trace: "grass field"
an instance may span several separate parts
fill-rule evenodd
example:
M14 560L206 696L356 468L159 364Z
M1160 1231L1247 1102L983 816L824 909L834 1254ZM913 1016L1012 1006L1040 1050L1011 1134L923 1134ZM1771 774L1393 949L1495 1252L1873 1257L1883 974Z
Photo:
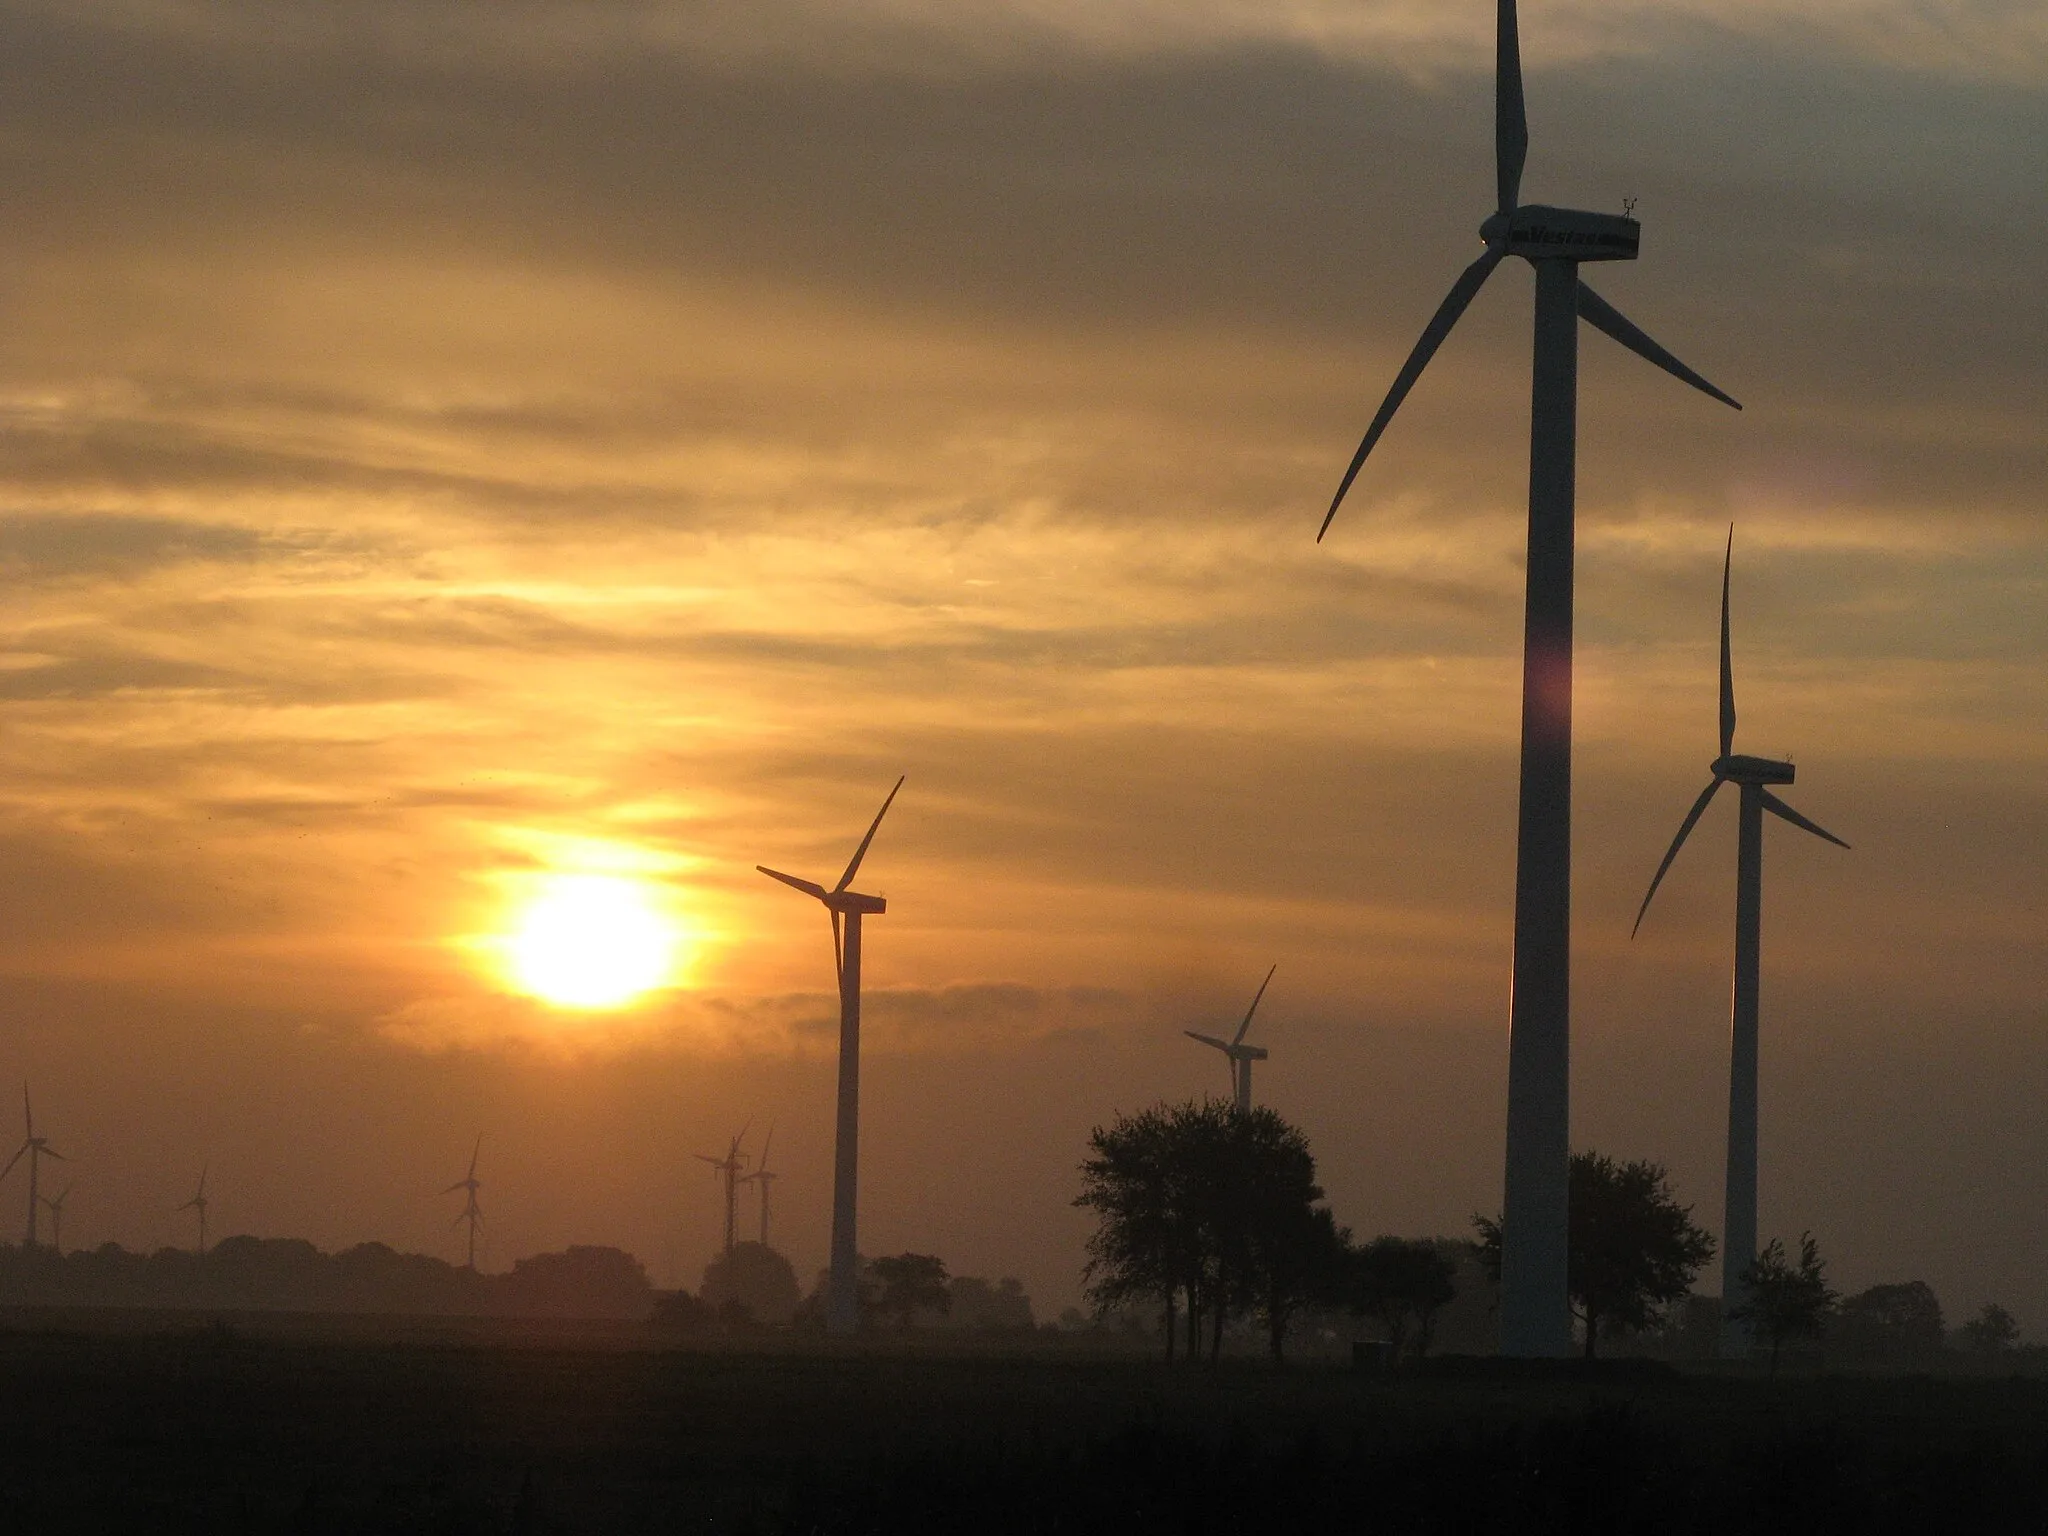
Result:
M1378 1381L1325 1367L1188 1369L1071 1350L672 1348L632 1328L521 1330L385 1324L219 1324L154 1316L13 1319L0 1332L0 1530L30 1532L1188 1532L1281 1531L1830 1532L2048 1530L2048 1383L2038 1379L1806 1378L1776 1381L1644 1371L1516 1373L1474 1362Z

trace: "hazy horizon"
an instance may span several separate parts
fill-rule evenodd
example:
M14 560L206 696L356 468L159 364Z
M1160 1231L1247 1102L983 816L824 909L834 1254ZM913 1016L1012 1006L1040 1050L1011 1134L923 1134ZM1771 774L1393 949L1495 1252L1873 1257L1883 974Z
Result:
M1490 6L1025 1L464 7L430 0L287 12L233 0L137 0L71 12L0 0L7 327L0 334L0 562L10 589L0 681L0 1139L23 1077L69 1182L65 1246L189 1242L179 1204L210 1165L211 1229L460 1254L453 1182L481 1133L485 1264L590 1241L635 1252L659 1284L695 1286L722 1227L717 1179L692 1156L775 1124L775 1239L807 1280L826 1258L835 1000L824 916L753 865L831 880L899 772L908 779L862 873L890 910L868 924L861 1249L940 1253L957 1273L1020 1277L1043 1318L1078 1298L1085 1216L1069 1207L1089 1127L1157 1100L1225 1092L1223 1062L1179 1031L1233 1026L1270 964L1256 1095L1308 1131L1337 1218L1360 1233L1457 1234L1500 1202L1531 286L1519 268L1493 282L1403 410L1323 546L1312 535L1358 434L1491 209ZM2048 656L2040 146L2048 137L2048 25L1988 0L1739 5L1720 0L1528 0L1529 198L1638 213L1643 260L1593 275L1603 294L1747 407L1726 412L1586 330L1581 351L1574 1144L1663 1162L1705 1226L1720 1225L1735 810L1717 802L1629 942L1635 906L1713 757L1719 559L1732 522L1738 748L1798 761L1791 802L1855 847L1766 830L1761 1235L1817 1234L1843 1288L1925 1278L1956 1321L1993 1299L2048 1330L2048 1233L2020 1197L2048 1172L2044 948ZM518 995L492 958L522 899L563 872L640 881L689 934L676 985L624 1010L566 1012ZM20 1169L0 1186L0 1232L20 1215Z

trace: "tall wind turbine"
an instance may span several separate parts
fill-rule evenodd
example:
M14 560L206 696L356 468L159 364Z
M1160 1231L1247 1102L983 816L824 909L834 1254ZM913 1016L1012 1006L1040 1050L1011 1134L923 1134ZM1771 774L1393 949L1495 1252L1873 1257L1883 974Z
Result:
M768 1164L772 1141L773 1125L771 1124L760 1158L754 1172L745 1176L740 1182L757 1184L759 1197L760 1245L765 1248L769 1246L771 1192L772 1184L781 1175L770 1170Z
M68 1185L59 1195L53 1198L44 1197L43 1203L50 1213L51 1223L51 1247L57 1256L62 1257L61 1236L61 1219L64 1205L74 1186Z
M1512 1356L1561 1356L1569 1351L1571 1320L1567 1291L1567 1225L1569 1085L1570 796L1577 352L1577 323L1582 319L1675 377L1739 410L1739 404L1675 358L1586 285L1578 271L1584 262L1636 259L1641 227L1632 217L1520 203L1520 181L1528 147L1515 0L1497 0L1496 151L1498 207L1479 227L1486 249L1457 279L1402 367L1345 473L1317 537L1321 539L1370 452L1433 355L1493 271L1511 255L1528 260L1536 274L1519 816L1500 1311L1501 1351Z
M1234 1037L1229 1042L1190 1030L1183 1032L1190 1038L1218 1049L1224 1053L1230 1072L1234 1103L1239 1111L1248 1111L1251 1107L1252 1062L1267 1059L1269 1055L1267 1048L1245 1045L1243 1041L1265 991L1277 969L1275 964L1262 983Z
M47 1138L38 1136L35 1132L28 1088L25 1082L24 1089L25 1139L0 1174L2 1179L25 1154L28 1159L28 1197L25 1246L33 1249L38 1243L39 1185L39 1162L42 1157L66 1160L48 1144Z
M181 1210L192 1209L197 1211L198 1239L197 1254L203 1257L207 1250L207 1213L209 1202L206 1192L207 1169L203 1166L195 1195L177 1209Z
M746 1166L747 1159L740 1149L746 1130L744 1126L742 1131L733 1137L726 1155L722 1158L704 1154L696 1154L697 1159L708 1163L723 1180L724 1204L724 1253L730 1255L736 1243L737 1182L740 1171Z
M828 1316L828 1330L840 1334L854 1333L859 1323L858 1266L856 1230L858 1143L860 980L863 917L886 912L886 900L849 889L880 824L905 779L899 777L839 880L830 891L817 884L757 864L757 870L822 902L831 915L840 998L841 1019Z
M1710 766L1711 780L1693 804L1650 884L1631 933L1638 931L1658 886L1723 782L1740 786L1730 1083L1723 1239L1723 1321L1720 1345L1722 1355L1747 1357L1750 1341L1748 1326L1725 1315L1744 1298L1743 1274L1756 1259L1758 1184L1758 1105L1762 835L1764 811L1846 850L1850 845L1791 808L1766 786L1794 783L1794 764L1732 753L1736 714L1732 676L1729 605L1733 529L1725 557L1721 606L1720 695L1720 754Z
M442 1191L443 1195L463 1190L466 1195L465 1207L450 1225L468 1224L466 1268L474 1272L475 1262L477 1229L483 1218L477 1196L480 1185L477 1175L477 1166L480 1153L480 1134L473 1147L472 1158L465 1178L452 1184Z

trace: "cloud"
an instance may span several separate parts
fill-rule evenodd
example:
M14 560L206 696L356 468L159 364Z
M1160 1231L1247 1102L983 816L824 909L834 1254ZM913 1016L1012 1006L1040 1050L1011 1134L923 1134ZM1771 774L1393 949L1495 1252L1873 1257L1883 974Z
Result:
M676 994L620 1014L566 1012L508 994L468 994L410 1000L375 1019L375 1031L392 1044L429 1053L517 1050L571 1058L658 1049L707 1056L837 1058L838 999L827 993L756 995ZM1021 1050L1052 1036L1156 1020L1158 1006L1109 987L1077 986L1043 988L1019 983L981 982L935 988L877 987L863 993L863 1049L871 1053L980 1054Z

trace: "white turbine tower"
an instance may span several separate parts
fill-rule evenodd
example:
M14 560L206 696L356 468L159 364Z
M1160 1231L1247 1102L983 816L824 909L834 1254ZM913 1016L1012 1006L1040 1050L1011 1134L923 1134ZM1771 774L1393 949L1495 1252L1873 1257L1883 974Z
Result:
M210 1202L206 1193L207 1168L203 1167L194 1196L177 1209L182 1210L193 1209L197 1214L198 1240L197 1254L203 1257L207 1250L207 1210Z
M66 1160L48 1144L48 1139L35 1134L28 1085L24 1083L25 1139L4 1169L0 1169L0 1178L4 1178L25 1155L28 1159L28 1195L25 1246L33 1249L38 1244L38 1216L41 1203L39 1191L39 1160L44 1157Z
M760 1245L765 1248L769 1246L771 1193L772 1183L781 1176L769 1168L768 1164L772 1143L773 1125L771 1124L756 1170L741 1179L741 1183L750 1183L758 1185Z
M830 891L817 884L757 864L758 871L822 902L831 916L840 999L841 1021L828 1311L828 1330L839 1335L855 1332L859 1322L857 1226L860 982L863 917L886 912L885 899L856 892L849 887L885 815L905 780L899 777L839 880Z
M1511 1356L1563 1356L1570 1349L1571 1315L1567 1290L1567 1215L1569 1148L1569 944L1572 651L1578 321L1585 320L1642 357L1731 407L1738 403L1682 363L1590 289L1578 275L1582 262L1636 259L1641 228L1631 217L1520 203L1520 182L1528 145L1515 0L1498 0L1496 100L1497 209L1479 227L1487 248L1455 282L1400 371L1345 473L1318 535L1319 542L1374 445L1435 352L1495 268L1512 255L1530 261L1536 276L1521 758L1500 1309L1501 1351Z
M460 1191L466 1192L465 1207L450 1225L468 1224L466 1268L475 1271L477 1229L483 1218L477 1196L480 1185L476 1172L480 1150L480 1134L473 1147L472 1157L466 1176L441 1191L443 1195Z
M1764 811L1846 850L1850 845L1791 808L1766 786L1794 783L1794 764L1732 753L1736 717L1731 658L1729 596L1732 555L1731 528L1721 598L1720 701L1720 754L1710 767L1712 777L1691 808L1657 870L1638 913L1632 935L1639 930L1654 894L1687 838L1724 782L1740 786L1734 978L1731 1017L1731 1050L1723 1240L1723 1321L1720 1345L1723 1356L1747 1357L1751 1330L1725 1315L1744 1299L1743 1274L1756 1259L1759 1154L1758 1113L1762 834Z
M737 1200L737 1184L740 1171L746 1166L747 1159L740 1149L746 1130L744 1126L742 1131L733 1137L726 1155L721 1158L706 1154L695 1154L696 1158L711 1165L715 1173L722 1177L724 1202L724 1254L731 1255L736 1242Z
M1243 1041L1265 991L1277 969L1275 964L1261 984L1235 1035L1229 1042L1190 1030L1184 1032L1189 1038L1218 1049L1224 1054L1229 1068L1235 1107L1241 1111L1248 1111L1252 1106L1251 1087L1253 1061L1269 1059L1267 1048L1245 1045Z

